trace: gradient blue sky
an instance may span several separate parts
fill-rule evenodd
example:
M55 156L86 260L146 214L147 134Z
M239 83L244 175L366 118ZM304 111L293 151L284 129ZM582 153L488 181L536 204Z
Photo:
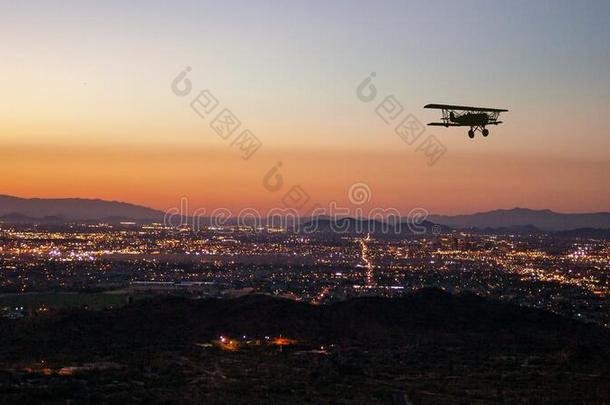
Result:
M610 1L458 1L354 1L278 1L0 2L1 49L0 80L4 95L0 110L1 168L7 175L0 184L1 193L41 197L80 196L126 200L162 208L174 205L181 195L188 195L197 206L274 206L278 199L260 188L260 177L280 159L292 183L302 184L317 201L340 200L351 182L366 181L374 191L378 202L405 209L419 205L440 213L468 212L501 207L524 206L570 211L610 210L610 132L607 121L610 114ZM375 84L383 95L393 94L424 123L437 119L435 112L421 109L428 102L462 103L510 108L503 125L493 129L490 138L469 141L463 129L432 129L447 147L447 155L432 168L378 119L372 108L355 98L355 87L372 71L377 73ZM169 90L169 83L186 65L194 67L191 75L195 88L210 88L265 144L259 156L246 164Z

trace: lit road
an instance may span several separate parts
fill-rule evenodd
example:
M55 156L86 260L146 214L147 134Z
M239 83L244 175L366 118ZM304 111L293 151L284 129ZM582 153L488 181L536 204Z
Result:
M361 246L361 258L364 263L364 265L367 269L367 276L366 274L367 281L366 279L367 286L373 286L373 272L374 266L369 256L368 247L366 243L368 241L370 241L370 234L368 234L366 238L358 239Z

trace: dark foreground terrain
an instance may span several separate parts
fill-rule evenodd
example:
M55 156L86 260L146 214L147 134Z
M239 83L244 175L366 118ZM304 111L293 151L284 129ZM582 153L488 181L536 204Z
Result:
M76 310L18 320L0 319L0 402L5 403L282 403L610 403L610 334L607 329L580 323L537 310L522 308L473 296L453 296L438 290L423 290L400 299L362 298L326 306L316 306L263 296L251 296L230 300L193 300L171 297L143 300L119 309L100 311Z

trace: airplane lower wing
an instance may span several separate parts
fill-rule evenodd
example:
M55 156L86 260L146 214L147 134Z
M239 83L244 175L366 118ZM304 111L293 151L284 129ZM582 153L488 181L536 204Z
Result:
M454 126L454 127L465 126L457 123L449 123L435 122L434 122L426 124L429 126L440 126L447 127Z
M435 122L434 122L426 124L429 126L433 126L452 127L458 127L465 126L467 127L472 125L467 125L456 123L449 123ZM494 122L489 122L485 125L496 125L504 123L501 121L492 121Z

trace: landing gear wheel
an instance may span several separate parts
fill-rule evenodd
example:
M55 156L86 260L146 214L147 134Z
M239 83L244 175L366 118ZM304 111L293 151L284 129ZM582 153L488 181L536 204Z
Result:
M485 137L487 137L489 134L489 130L487 129L483 129L482 131L482 135Z
M473 139L475 135L474 130L473 131L472 129L468 131L468 135L470 139Z

